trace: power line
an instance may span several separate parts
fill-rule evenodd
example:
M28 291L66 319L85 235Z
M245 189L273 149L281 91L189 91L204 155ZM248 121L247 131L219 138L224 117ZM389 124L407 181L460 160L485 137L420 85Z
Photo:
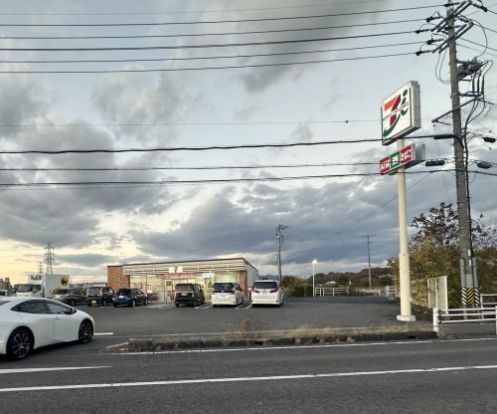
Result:
M164 34L137 35L89 36L2 36L0 40L93 40L116 39L137 39L160 38L172 38L195 37L218 36L257 34L266 34L311 31L336 29L375 26L425 21L425 19L407 19L405 20L398 20L392 21L355 24L345 25L325 26L321 26L306 28L276 29L266 30L238 31L226 32L204 33Z
M322 167L349 166L374 165L378 165L378 162L356 162L354 163L326 163L304 164L277 164L257 165L247 166L241 165L237 166L233 165L209 166L192 166L180 167L176 166L166 167L121 167L99 168L35 168L23 167L7 168L9 167L1 168L0 171L30 171L37 172L60 171L137 171L188 170L222 170L231 169L235 170L244 169L258 169L281 168L299 168Z
M365 143L372 142L381 142L382 138L362 138L364 139L342 140L337 140L317 141L311 142L305 141L289 143L255 144L217 146L189 147L167 147L145 148L100 149L77 149L55 150L0 150L0 154L9 155L32 154L57 155L66 154L81 154L104 153L121 153L144 152L164 152L189 151L231 150L265 148L283 148L298 147L326 145L349 144ZM434 138L433 134L425 135L410 136L409 139L417 139Z
M298 51L262 53L250 54L223 55L188 57L149 58L145 58L105 59L70 59L48 60L0 60L0 63L9 64L24 64L33 63L37 64L80 63L120 63L143 62L191 61L200 60L236 59L259 57L268 57L298 55L335 52L370 49L414 45L420 45L421 42L410 42L390 43L378 45L361 46L341 48L325 49L319 49Z
M6 47L0 48L0 51L17 52L86 52L91 51L95 52L106 51L130 51L153 50L171 50L194 49L222 48L231 47L263 46L270 45L293 44L352 39L400 35L417 33L417 31L405 31L381 33L373 33L360 35L340 36L316 38L279 40L273 40L254 42L238 42L234 43L200 44L178 45L156 46L131 46L109 47L80 47L58 48L53 48L41 47L43 48Z
M298 16L284 16L264 18L236 19L212 20L188 21L160 22L154 22L102 23L49 23L45 24L27 23L0 23L0 27L117 27L140 26L158 26L181 25L210 24L239 23L271 21L281 21L307 19L335 17L373 14L406 11L427 9L431 8L446 7L446 4L440 5L436 5L418 6L414 7L387 9L355 12L319 14Z
M29 13L0 13L0 16L80 16L117 16L140 15L158 15L177 14L222 13L254 11L278 10L283 9L314 8L319 7L334 7L338 5L348 5L351 3L373 3L385 0L349 0L345 2L322 3L318 4L296 5L291 6L267 7L236 9L209 10L187 11L170 11L148 12L111 12L105 13L77 12Z
M0 188L11 187L32 187L55 186L81 186L90 185L94 186L119 185L147 186L193 184L216 184L238 182L256 182L279 181L288 181L316 179L339 178L368 177L376 176L377 177L384 177L378 172L373 173L358 173L336 174L312 175L274 177L235 178L219 179L189 180L167 180L145 181L82 181L60 182L34 182L12 183L0 183ZM416 174L431 174L439 172L452 172L453 170L444 169L442 170L428 170L405 172L409 175ZM476 174L480 171L474 171Z
M132 73L172 72L200 71L211 70L223 70L234 69L255 68L274 67L293 66L313 64L331 63L349 61L395 57L399 57L411 55L416 55L416 52L406 52L404 53L388 54L369 56L332 59L321 59L304 61L292 62L267 63L239 65L208 66L196 67L172 68L133 69L90 70L8 70L0 71L0 74L87 74Z
M497 49L491 47L487 45L483 45L483 44L466 39L460 39L466 42L470 43L474 45L482 47L482 48L491 50L497 52Z

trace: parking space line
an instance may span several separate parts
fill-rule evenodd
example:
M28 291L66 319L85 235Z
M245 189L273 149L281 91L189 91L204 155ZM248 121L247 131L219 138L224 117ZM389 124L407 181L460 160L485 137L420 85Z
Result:
M214 305L210 304L206 304L199 306L195 307L196 310L200 309L204 310L202 309L208 309L212 307Z
M93 334L95 335L93 336L111 336L115 334L112 332L97 332Z

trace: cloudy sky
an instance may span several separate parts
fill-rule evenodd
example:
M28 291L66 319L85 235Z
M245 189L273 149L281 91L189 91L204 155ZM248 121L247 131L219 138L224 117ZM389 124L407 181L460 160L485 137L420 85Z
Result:
M20 280L38 269L48 242L55 248L54 272L91 279L104 277L107 264L244 256L263 273L276 273L276 225L284 224L284 274L310 275L312 259L318 259L317 271L355 271L367 266L366 235L370 234L373 265L382 265L398 251L396 176L354 176L272 181L228 181L238 179L341 175L377 172L379 159L395 150L378 142L274 148L198 151L175 151L74 154L9 154L5 151L47 150L128 149L298 143L381 138L380 107L382 100L411 79L421 85L422 129L415 134L444 133L451 128L430 121L450 109L447 56L434 53L416 54L430 37L424 19L446 11L437 1L377 0L251 0L117 1L21 0L5 4L1 11L0 136L2 169L0 173L0 275ZM455 202L451 141L426 139L426 158L447 158L446 172L427 174L424 165L415 166L408 178L408 219L442 202ZM459 42L459 59L497 59L497 3L484 2L494 13L469 8L464 14L478 22ZM497 223L495 176L471 173L472 212L485 214L488 223ZM470 139L470 159L497 162L497 146L485 143L479 134ZM496 136L497 112L491 104L470 126L470 131ZM497 102L497 71L488 64L484 81L487 101ZM221 183L201 183L205 180L228 180ZM210 168L206 167L256 167L260 168Z

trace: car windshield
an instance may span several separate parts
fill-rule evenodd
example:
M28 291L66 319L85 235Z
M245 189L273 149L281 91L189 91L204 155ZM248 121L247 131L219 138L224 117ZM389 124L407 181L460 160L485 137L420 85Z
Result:
M254 288L259 289L277 289L277 284L276 282L268 281L261 281L259 282L255 282L254 284Z
M99 295L101 293L101 289L97 287L92 287L88 289L88 295Z
M119 295L130 295L131 291L130 289L119 289L117 293Z
M213 286L213 291L217 293L222 292L228 291L232 291L234 288L234 284L232 283L215 283Z
M33 292L41 289L36 285L26 284L19 284L21 285L16 285L16 291L22 293Z
M175 289L177 290L175 291L186 292L193 291L193 285L189 284L177 284Z
M68 294L68 289L56 289L52 292L55 294L63 295L64 294Z

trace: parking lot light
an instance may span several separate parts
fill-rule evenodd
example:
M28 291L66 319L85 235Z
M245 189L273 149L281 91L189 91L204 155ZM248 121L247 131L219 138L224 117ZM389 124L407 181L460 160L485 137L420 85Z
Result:
M312 262L312 283L313 293L313 297L315 297L315 265L317 264L317 260L315 258Z

